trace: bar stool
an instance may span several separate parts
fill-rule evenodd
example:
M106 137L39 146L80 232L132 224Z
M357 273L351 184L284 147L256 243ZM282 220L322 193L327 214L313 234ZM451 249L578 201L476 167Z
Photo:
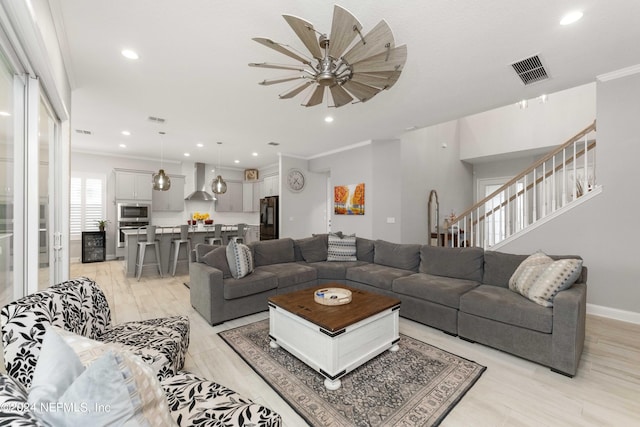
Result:
M181 244L186 244L187 252L187 258L180 261L189 261L189 255L191 252L191 241L189 237L189 225L180 225L180 237L178 238L172 239L170 253L170 259L171 257L171 248L174 251L172 267L172 276L175 276L177 264L179 260L179 254Z
M223 245L222 230L223 224L215 224L214 229L214 233L213 237L208 237L206 242L210 245Z
M247 224L243 223L239 223L241 224L237 224L237 231L235 235L230 235L228 238L229 240L233 240L237 243L244 243L244 238L247 226Z
M148 265L157 265L160 277L163 277L161 262L160 249L159 241L156 237L156 226L150 225L144 227L137 228L138 249L136 261L136 277L139 282L142 272L143 266ZM145 256L146 248L151 245L154 245L156 261L155 263L145 263Z

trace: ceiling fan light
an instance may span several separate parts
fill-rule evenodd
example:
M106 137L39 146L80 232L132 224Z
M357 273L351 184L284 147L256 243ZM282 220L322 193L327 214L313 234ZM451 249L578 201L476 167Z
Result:
M226 193L227 189L227 185L225 181L223 179L221 175L218 175L213 181L211 186L213 194L222 194Z
M171 182L169 176L165 174L165 171L161 168L158 173L153 175L153 190L160 191L165 191L169 190L171 186Z

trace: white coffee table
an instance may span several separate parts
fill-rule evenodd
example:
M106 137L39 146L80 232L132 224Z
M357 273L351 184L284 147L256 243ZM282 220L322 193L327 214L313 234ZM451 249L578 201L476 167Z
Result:
M341 385L341 377L375 357L386 350L397 351L399 338L399 313L400 303L398 299L368 292L338 284L334 283L281 295L269 298L270 336L272 349L281 347L321 374L325 377L324 386L330 390L337 390ZM346 305L328 306L319 304L314 301L314 291L327 287L338 287L348 289L352 292L352 301Z

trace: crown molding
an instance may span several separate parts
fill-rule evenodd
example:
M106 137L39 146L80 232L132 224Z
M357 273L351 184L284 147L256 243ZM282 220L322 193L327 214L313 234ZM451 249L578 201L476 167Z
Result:
M618 70L603 74L597 76L596 79L601 82L604 82L624 77L635 74L640 73L640 64L639 64L624 68Z

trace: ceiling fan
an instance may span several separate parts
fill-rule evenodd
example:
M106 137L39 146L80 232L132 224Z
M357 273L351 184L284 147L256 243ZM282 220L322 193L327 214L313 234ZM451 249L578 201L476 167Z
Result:
M310 22L298 17L284 14L284 18L308 50L311 56L298 52L291 46L273 41L267 38L252 38L257 42L300 62L302 65L292 65L268 63L250 63L249 66L254 67L297 71L302 74L261 81L260 85L269 85L298 80L303 82L284 93L279 95L280 99L290 99L311 87L314 89L302 104L305 108L323 103L326 87L330 92L333 102L332 107L341 107L353 101L355 96L360 102L366 102L382 90L388 89L396 83L407 58L406 44L396 47L392 31L383 19L369 32L363 36L361 23L347 10L335 4L331 31L329 35L317 31Z

